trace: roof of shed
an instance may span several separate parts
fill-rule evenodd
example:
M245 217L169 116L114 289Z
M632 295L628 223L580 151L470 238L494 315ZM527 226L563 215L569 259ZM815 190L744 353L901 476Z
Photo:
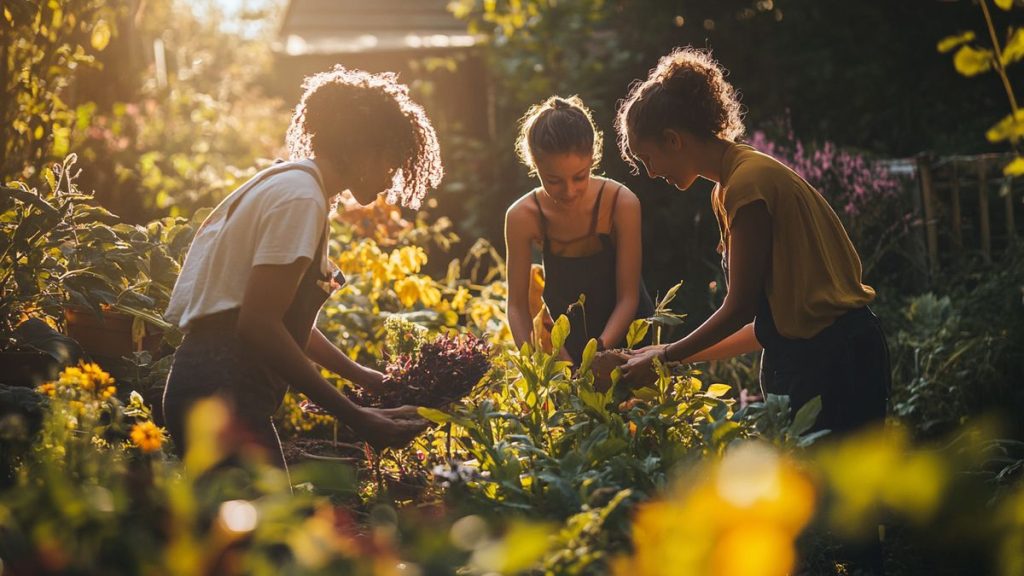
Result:
M284 14L278 34L278 51L291 55L320 54L340 54L364 52L408 50L435 48L466 47L474 44L474 37L467 33L465 24L457 19L447 10L448 0L290 0Z

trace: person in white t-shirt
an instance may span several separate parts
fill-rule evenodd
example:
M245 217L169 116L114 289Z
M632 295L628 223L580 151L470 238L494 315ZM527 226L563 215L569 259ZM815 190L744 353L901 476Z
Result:
M416 415L415 408L375 409L356 405L323 378L313 362L367 389L382 386L382 373L352 361L314 326L322 302L345 281L326 256L332 200L345 190L361 205L371 204L379 195L416 209L428 189L438 186L443 173L435 131L421 107L409 98L408 89L392 74L373 74L339 67L307 78L286 137L291 161L268 167L231 194L211 213L195 236L164 317L183 329L185 336L175 356L164 394L164 421L180 456L189 444L185 423L189 411L202 397L217 396L227 403L234 419L227 450L233 457L254 447L280 466L285 467L279 439L271 419L289 386L301 392L376 447L405 444L427 425Z

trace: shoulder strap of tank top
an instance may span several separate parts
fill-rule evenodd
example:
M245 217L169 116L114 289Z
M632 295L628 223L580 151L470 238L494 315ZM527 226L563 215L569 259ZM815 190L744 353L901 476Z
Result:
M613 194L613 198L611 202L611 206L609 218L609 230L614 229L614 217L618 199L623 185L619 184L615 190Z
M541 231L543 236L546 242L547 236L547 220L540 202L536 190L535 190L530 194L533 200L537 207L541 226Z
M607 179L601 184L592 213L592 217L588 236L596 233L603 191L607 183Z

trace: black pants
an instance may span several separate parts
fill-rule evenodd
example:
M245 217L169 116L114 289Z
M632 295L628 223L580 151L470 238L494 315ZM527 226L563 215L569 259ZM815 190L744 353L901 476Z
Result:
M870 425L884 423L891 382L891 368L886 340L878 319L866 306L846 313L811 339L789 339L778 334L770 311L760 313L755 321L755 331L764 348L760 376L763 393L789 395L793 412L818 395L822 398L822 409L812 430L829 429L832 436L844 435Z
M778 333L770 310L765 300L755 322L755 333L764 347L760 378L763 393L789 395L793 414L814 397L821 396L822 408L811 431L830 429L829 438L841 437L864 428L884 423L891 384L891 369L887 343L878 318L866 307L849 311L811 339L788 339ZM835 560L845 563L850 570L880 576L884 573L882 542L872 535L864 542L840 543Z
M198 401L208 398L217 398L223 401L231 414L227 437L220 440L226 443L227 458L234 459L253 449L263 452L271 464L286 469L279 437L271 419L282 399L287 387L269 368L247 351L231 328L191 332L186 336L175 355L164 394L163 407L165 423L179 457L183 457L193 439L187 436L187 420L190 411Z

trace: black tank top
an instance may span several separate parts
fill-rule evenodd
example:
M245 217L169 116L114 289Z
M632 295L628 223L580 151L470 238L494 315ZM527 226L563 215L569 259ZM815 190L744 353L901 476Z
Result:
M544 300L553 318L566 314L570 322L570 333L564 346L575 364L579 364L585 347L589 340L600 336L616 305L616 248L609 234L596 232L603 192L607 182L603 182L598 192L587 235L577 240L595 236L600 240L601 249L595 253L584 256L564 256L555 254L551 249L547 226L547 220L535 191L532 195L540 216L543 245L543 262L545 275ZM653 316L654 306L641 277L638 306L634 319ZM625 341L604 343L606 347L613 348L623 346ZM572 306L579 300L581 293L586 297L583 306ZM612 215L615 208L619 186L612 204Z

